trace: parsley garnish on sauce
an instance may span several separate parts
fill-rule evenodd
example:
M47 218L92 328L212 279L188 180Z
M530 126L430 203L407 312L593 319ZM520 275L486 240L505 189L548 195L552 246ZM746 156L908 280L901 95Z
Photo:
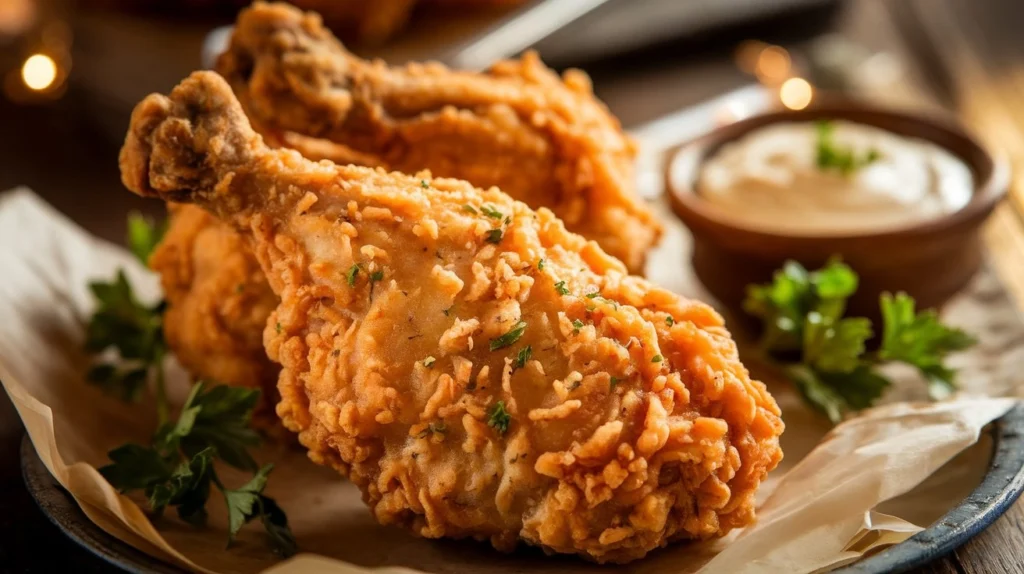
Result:
M835 170L844 176L849 176L855 171L881 159L881 154L876 148L871 148L862 155L858 155L852 147L839 145L835 140L834 132L835 128L834 123L823 120L815 123L816 135L816 165L821 171Z
M810 272L792 260L776 273L771 284L749 286L743 308L762 322L761 348L770 356L797 357L795 361L780 362L807 402L838 423L848 414L871 406L892 383L876 369L885 362L900 362L916 368L927 382L930 396L937 399L947 396L956 388L954 371L943 364L950 353L968 348L975 343L974 338L959 329L943 325L934 311L916 312L914 300L904 293L882 295L880 303L883 322L881 343L878 352L867 352L867 343L875 334L871 321L864 317L845 317L846 301L858 288L858 276L852 269L835 259L819 270Z

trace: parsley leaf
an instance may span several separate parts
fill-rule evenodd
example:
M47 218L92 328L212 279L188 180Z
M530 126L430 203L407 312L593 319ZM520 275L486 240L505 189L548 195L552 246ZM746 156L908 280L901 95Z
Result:
M840 423L848 412L869 408L882 394L891 383L888 379L876 373L868 366L862 365L850 372L842 374L830 373L821 373L803 364L794 364L786 368L786 372L809 404L824 414L835 424Z
M495 429L500 434L505 434L509 427L511 420L511 415L507 412L504 401L499 400L490 410L487 425Z
M349 287L354 287L358 273L360 268L358 264L353 264L349 269L346 274L346 280Z
M823 171L834 169L844 176L848 176L857 170L881 159L881 153L875 148L871 148L862 155L858 156L852 147L838 145L835 139L833 122L827 121L820 121L815 124L816 132L816 142L815 146L817 167Z
M123 492L146 488L153 484L167 479L173 470L156 449L128 443L112 450L107 454L112 463L98 469L101 475L113 486Z
M148 259L166 232L168 224L166 220L158 224L137 212L133 212L128 215L127 222L127 242L129 249L143 265L148 264Z
M976 341L963 331L942 325L934 311L915 312L915 301L905 294L883 294L880 302L883 325L880 348L877 353L867 353L866 348L874 333L869 318L845 317L846 301L857 290L858 280L856 272L834 259L821 270L809 272L797 263L787 262L769 284L749 286L744 308L749 313L761 319L763 326L762 349L770 355L785 357L784 370L810 404L838 423L848 413L870 407L892 383L874 369L886 361L902 362L917 368L928 384L929 394L936 399L948 396L955 388L955 372L943 364L948 354L971 346Z
M146 361L153 361L166 351L162 330L163 322L162 315L164 307L163 301L150 307L137 300L123 271L119 270L113 282L93 282L89 286L98 305L87 326L85 349L96 354L108 348L115 348L123 359Z
M183 414L195 409L194 422L189 432L180 439L181 448L186 454L212 447L224 462L239 469L254 471L258 466L247 449L260 444L260 436L248 425L259 398L260 390L222 385L215 385L206 390L206 384L201 382L196 384L184 406Z
M835 321L812 310L805 319L803 350L803 361L823 372L840 373L849 373L859 365L859 359L865 350L865 342L872 336L871 321L865 318L848 318Z
M86 374L87 381L101 388L107 393L128 401L138 401L151 378L155 381L157 393L157 414L161 424L167 420L169 408L163 391L164 379L162 364L167 348L163 335L163 312L166 304L144 305L137 300L123 270L119 270L112 282L92 282L89 287L97 303L97 308L87 323L85 349L91 353L100 353L110 349L115 350L118 357L115 361L96 364Z
M504 218L504 214L496 209L489 205L483 205L480 209L481 212L488 217L495 219L500 220Z
M975 339L960 329L948 327L940 323L934 309L915 313L915 301L903 292L893 295L886 293L881 296L880 303L883 320L883 333L879 355L882 359L902 362L917 368L928 379L931 395L941 397L946 395L955 388L955 372L943 366L943 362L949 353L965 349L976 343Z
M500 243L503 237L504 231L499 228L488 230L486 240L490 243L496 244Z
M205 505L209 495L214 449L208 448L197 453L177 466L172 473L163 480L147 487L146 492L150 505L154 512L159 514L169 505L178 506L180 516L194 525L203 525L206 521Z
M571 292L565 287L566 283L563 279L563 281L559 281L554 284L557 293L561 295L567 295Z
M526 364L532 356L532 347L528 345L519 351L515 359L512 364L513 366L513 370L524 368Z
M520 339L524 333L527 326L526 322L520 320L510 328L510 330L504 334L496 338L490 340L489 351L495 351L510 346Z
M584 323L579 319L575 319L572 321L573 329L574 327L573 332L574 334L578 334L580 330L584 325Z

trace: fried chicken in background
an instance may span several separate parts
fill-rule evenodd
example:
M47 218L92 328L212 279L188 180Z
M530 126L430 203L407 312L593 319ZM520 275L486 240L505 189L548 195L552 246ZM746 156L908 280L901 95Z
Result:
M520 539L551 552L574 553L599 562L628 562L672 541L715 537L754 521L754 496L760 482L781 458L779 409L761 382L751 380L719 315L710 308L628 275L623 264L565 227L548 209L535 210L494 188L481 191L462 181L309 161L293 150L268 148L255 133L226 81L212 72L196 72L167 96L151 95L136 107L120 160L124 185L140 195L198 204L248 237L280 303L263 333L268 355L281 365L279 414L317 463L331 465L357 485L379 522L404 526L423 536L485 539L507 551Z
M173 223L148 263L159 271L166 300L170 302L164 314L165 337L182 365L199 378L226 384L261 389L261 399L252 417L254 427L273 434L280 428L274 409L279 398L276 386L279 367L270 361L263 348L262 340L267 318L279 303L243 237L221 224L210 214L193 206L169 204Z
M311 137L337 143L343 154L360 153L370 164L408 173L430 168L435 176L461 178L483 188L495 186L530 206L550 208L571 230L593 239L635 273L641 273L646 252L657 239L661 226L635 190L633 167L636 149L617 121L594 96L587 75L575 69L561 78L541 63L536 53L528 53L520 60L498 62L486 73L453 71L434 63L389 67L380 61L368 62L348 52L322 24L318 14L301 12L288 4L257 3L240 14L227 51L218 59L217 71L229 81L248 115L263 132L300 151Z
M495 186L533 207L548 206L573 230L597 241L607 251L623 260L633 273L641 270L646 253L660 234L660 224L635 192L632 171L635 149L615 119L593 95L587 78L580 72L569 72L562 80L530 53L520 61L501 62L486 74L450 71L437 64L416 64L395 68L353 57L321 24L319 17L283 4L258 3L241 13L228 50L220 59L217 69L228 78L251 118L270 145L295 148L308 158L383 167L410 173L429 168L435 176L458 177L481 187ZM197 212L201 208L186 206L176 209L168 234L150 264L162 277L168 303L166 339L187 369L197 377L264 389L264 403L275 401L276 368L264 358L255 327L262 327L270 308L270 290L244 243L226 226ZM235 265L219 265L226 255Z

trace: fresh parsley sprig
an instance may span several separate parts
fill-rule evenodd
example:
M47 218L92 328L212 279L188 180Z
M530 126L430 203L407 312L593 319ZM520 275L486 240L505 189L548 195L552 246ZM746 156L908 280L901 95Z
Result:
M943 325L934 311L915 312L915 301L904 293L882 295L880 301L883 324L881 343L877 352L867 352L867 343L874 335L871 321L864 317L845 317L847 299L857 290L858 276L851 268L834 259L820 270L809 272L799 264L791 261L776 273L771 284L749 286L743 309L761 320L763 328L760 346L765 353L777 360L808 402L835 422L839 422L849 413L871 406L892 382L875 370L885 362L900 362L915 367L928 382L930 396L940 400L956 389L955 372L943 363L950 353L968 348L975 343L974 338L961 330Z
M256 518L260 519L267 531L274 549L282 555L295 554L296 543L287 526L287 519L274 500L262 494L273 464L259 468L246 449L259 443L259 436L247 426L259 396L259 390L214 385L208 388L205 382L195 384L176 421L169 421L156 430L150 445L126 444L109 452L112 463L98 470L115 487L124 492L143 490L153 512L159 516L168 506L175 507L180 518L196 526L205 525L207 518L206 507L213 485L221 492L229 512L229 542L233 540L243 525ZM238 469L255 471L253 478L239 488L231 489L224 485L214 467L215 457Z
M98 470L116 488L124 492L143 490L153 514L160 515L168 507L175 507L179 517L193 525L204 525L207 520L206 506L214 485L220 491L228 508L230 544L244 524L259 517L276 552L286 556L296 553L296 543L288 527L286 516L274 500L263 494L272 465L259 466L247 449L259 445L260 437L249 425L260 391L201 382L196 384L175 420L171 420L163 365L168 349L162 334L164 302L149 306L138 301L123 271L119 271L113 281L92 283L90 287L97 301L97 308L87 326L85 346L88 352L117 354L116 358L99 362L88 371L87 380L126 401L136 401L152 383L157 406L157 428L149 445L126 444L108 452L111 463ZM136 257L145 262L161 238L162 229L138 216L130 216L128 243ZM225 487L213 466L218 459L231 466L255 473L247 483L235 489Z
M816 134L815 157L817 166L821 171L835 170L844 176L849 176L855 171L881 159L881 153L875 148L871 148L862 155L858 155L850 146L841 146L835 141L834 130L834 125L831 121L822 120L815 123Z

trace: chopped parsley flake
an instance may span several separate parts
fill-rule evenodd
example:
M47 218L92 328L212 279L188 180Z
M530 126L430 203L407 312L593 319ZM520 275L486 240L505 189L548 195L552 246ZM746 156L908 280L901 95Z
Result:
M584 323L579 319L575 319L571 322L574 328L574 334L578 334L580 330L584 325Z
M589 293L585 295L587 299L592 299L597 298L601 295L599 291L594 291L596 292Z
M545 266L545 261L544 259L540 259L537 264L537 269L539 270L543 270Z
M492 229L487 232L487 236L486 240L490 243L496 244L500 243L503 237L503 230L499 228L497 229Z
M660 355L656 355L650 360L654 363L660 363L663 361L663 357Z
M520 339L525 331L527 324L525 321L519 321L506 333L496 338L491 339L489 349L493 351L507 347L513 344Z
M503 219L505 217L503 213L498 211L489 205L485 205L480 208L481 212L488 217L499 220Z
M666 325L670 326L674 325L675 321L673 317L671 316L667 316L665 321Z
M490 410L487 425L495 429L500 434L505 434L509 427L511 420L511 416L506 410L504 401L498 401Z
M614 376L611 376L610 379L610 388L613 390L620 381L619 377Z
M277 322L276 325L276 332L279 334L283 333L282 332L282 324L279 322Z
M421 180L420 183L421 187L426 189L430 187L428 182L425 180Z
M463 210L469 213L476 214L478 213L478 211L470 205L466 204L467 205L463 205Z
M450 316L450 314L452 307L448 307L450 308L443 309L443 313L446 317L449 316Z
M565 281L560 281L555 284L555 288L558 294L563 295L568 295L569 291L565 285Z
M347 282L350 287L354 286L359 269L359 265L356 264L351 266L347 272L346 275Z
M519 369L523 368L532 356L532 349L529 345L519 351L516 358L513 362L513 370Z

